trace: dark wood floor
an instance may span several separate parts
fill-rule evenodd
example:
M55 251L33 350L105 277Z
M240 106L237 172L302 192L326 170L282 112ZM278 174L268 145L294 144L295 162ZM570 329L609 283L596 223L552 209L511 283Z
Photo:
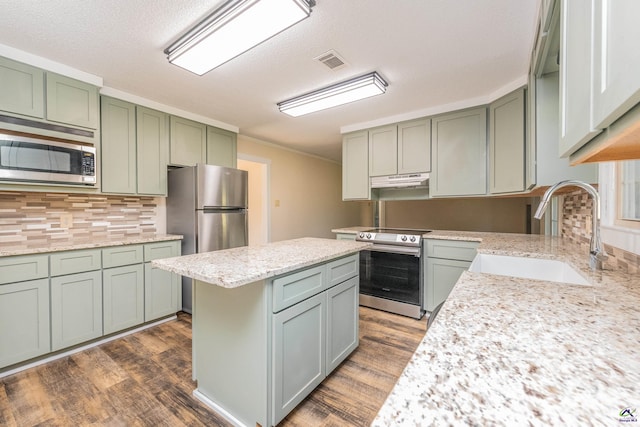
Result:
M227 422L191 396L196 384L191 381L191 316L181 313L178 319L26 371L0 379L0 426L67 426L90 425L123 426L228 426ZM280 426L366 426L370 424L425 332L426 320L419 321L361 307L360 312L360 347L282 422Z

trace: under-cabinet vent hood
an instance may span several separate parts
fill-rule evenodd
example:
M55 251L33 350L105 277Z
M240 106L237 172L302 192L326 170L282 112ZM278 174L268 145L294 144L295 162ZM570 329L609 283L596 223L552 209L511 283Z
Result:
M371 188L397 188L420 187L428 187L429 173L416 173L414 174L392 175L371 177Z

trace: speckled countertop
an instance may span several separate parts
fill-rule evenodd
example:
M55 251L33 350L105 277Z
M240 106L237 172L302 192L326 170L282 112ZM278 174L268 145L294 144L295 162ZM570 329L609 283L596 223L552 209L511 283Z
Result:
M433 239L481 241L477 252L564 260L580 272L594 285L590 286L570 285L470 272L463 273L440 312L372 424L376 426L410 426L451 425L510 426L514 425L557 426L621 425L621 419L630 421L632 417L621 417L620 412L626 408L640 408L640 276L616 270L592 272L588 269L588 255L585 250L558 238L533 235L447 231L434 230L423 237ZM339 230L343 233L360 231L360 227Z
M292 239L258 246L243 247L152 261L153 266L202 281L227 288L233 288L279 275L336 258L358 252L372 244L345 240L313 238Z
M182 239L181 235L152 234L154 235L142 235L104 237L88 239L81 239L58 241L53 240L49 243L45 245L41 243L34 244L27 242L4 244L0 243L0 257L34 254L65 251L117 246L149 243Z

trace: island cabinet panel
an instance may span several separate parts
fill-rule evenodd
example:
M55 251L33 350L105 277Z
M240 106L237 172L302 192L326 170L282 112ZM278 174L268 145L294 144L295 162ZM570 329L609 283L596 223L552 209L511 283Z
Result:
M326 269L324 266L320 266L275 279L273 283L274 298L273 299L273 311L277 312L320 292L325 288L325 281Z
M102 336L102 279L100 270L83 273L73 274L51 278L51 331L52 351L59 350Z
M0 285L0 344L0 368L8 366L50 352L49 279L40 279L10 284Z
M358 309L359 301L359 294L358 277L352 277L352 278L328 290L327 295L327 343L326 376L341 364L358 345L359 333L359 313Z
M11 113L39 118L44 118L44 71L35 67L5 58L0 57L0 110Z
M121 267L111 268L103 270L103 287L104 333L108 334L122 330L143 323L144 319L144 273L142 264L135 264Z
M273 320L273 363L274 367L273 378L273 426L278 423L315 388L320 384L325 377L326 337L326 313L327 297L326 293L321 293L274 315Z

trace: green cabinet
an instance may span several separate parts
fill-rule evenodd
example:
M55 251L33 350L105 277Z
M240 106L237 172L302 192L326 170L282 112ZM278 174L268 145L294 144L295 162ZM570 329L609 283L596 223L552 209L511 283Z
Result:
M156 259L180 256L180 241L149 243L144 246L144 321L146 322L176 313L182 305L181 298L181 276L170 272L152 267L150 261Z
M369 178L369 154L368 131L363 131L347 134L343 136L342 154L342 200L367 200L371 198L371 190Z
M101 153L102 191L107 193L156 195L167 195L167 168L169 144L168 137L168 116L163 113L123 101L103 96L101 100L102 135Z
M233 132L217 128L211 126L207 126L206 159L206 164L235 168L237 164L237 134Z
M193 166L199 163L205 163L207 155L206 153L207 147L207 126L201 123L175 116L170 116L170 164L178 166Z
M339 240L356 240L356 234L354 233L337 233L336 235L336 239Z
M520 192L525 190L525 158L526 140L525 117L525 89L520 89L491 103L489 107L489 188L491 193L503 193Z
M327 298L326 293L320 293L273 315L273 397L274 401L273 426L278 423L314 389L320 384L325 377L326 339L326 312Z
M101 119L102 123L101 140L101 188L104 193L136 194L136 148L135 105L127 102L103 96L101 100Z
M432 118L432 172L430 181L430 195L435 197L442 196L466 196L487 194L487 129L486 108L482 107L443 115Z
M49 295L49 279L39 279L0 285L0 344L0 368L4 367L45 354L51 351L50 344Z
M359 339L359 290L358 277L353 277L327 291L327 304L326 373L328 375L332 371L353 352L358 345Z
M44 71L38 68L34 67L6 58L0 57L0 111L39 118L44 118Z
M140 324L144 323L144 270L142 264L135 264L119 267L104 269L102 273L103 285L103 310L104 334L110 334Z
M99 121L98 90L95 86L80 81L56 74L48 72L46 75L46 116L47 120L69 125L92 129L97 129Z
M423 247L424 253L423 259L424 277L424 295L423 299L426 311L432 311L446 299L462 273L467 270L476 254L476 249L479 244L478 242L454 241L431 239L426 239Z
M103 332L102 327L103 316L102 311L102 279L100 270L54 277L51 278L51 332L52 352L65 348L102 336Z
M421 119L408 122L386 126L369 130L369 176L378 176L415 173L430 172L431 166L430 119Z

